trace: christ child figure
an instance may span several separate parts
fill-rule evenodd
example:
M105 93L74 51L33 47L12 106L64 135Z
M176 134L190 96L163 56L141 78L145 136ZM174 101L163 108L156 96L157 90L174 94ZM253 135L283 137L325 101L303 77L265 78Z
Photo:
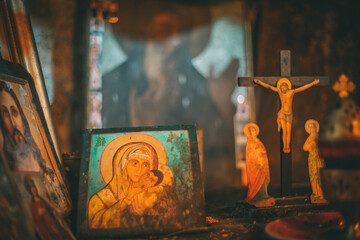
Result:
M161 171L157 170L152 170L150 171L139 179L139 182L135 183L134 183L133 187L140 188L148 192L155 192L157 191L155 187L158 186L158 188L160 188L159 184L162 182L163 178L163 174Z
M277 87L274 87L261 81L257 79L254 80L255 83L272 90L278 93L280 98L281 104L281 108L279 112L277 118L278 130L279 132L282 127L283 131L282 139L283 143L283 153L290 153L290 148L291 132L293 116L292 107L293 100L294 94L305 90L319 83L319 79L315 79L312 83L307 84L295 89L291 89L292 86L290 81L286 78L280 78L277 83Z
M275 202L275 198L269 197L267 190L268 185L270 181L270 176L268 159L266 150L262 142L258 138L259 131L259 127L254 123L250 123L244 126L244 133L248 138L246 146L246 171L248 178L248 192L245 201L258 207L274 206Z
M319 124L316 120L310 119L305 123L305 129L309 136L306 140L303 146L303 150L309 152L308 160L309 174L311 184L312 188L311 203L322 202L327 202L324 198L320 180L320 168L324 167L324 161L320 158L317 145L317 141L319 129Z
M139 192L137 198L134 198L134 202L132 205L132 211L137 213L142 216L144 210L152 207L154 203L157 199L157 197L156 193L160 192L164 189L163 188L160 184L162 183L164 177L162 172L158 170L152 170L140 178L138 182L133 185L134 188L139 189ZM139 205L139 204L144 206L136 206Z

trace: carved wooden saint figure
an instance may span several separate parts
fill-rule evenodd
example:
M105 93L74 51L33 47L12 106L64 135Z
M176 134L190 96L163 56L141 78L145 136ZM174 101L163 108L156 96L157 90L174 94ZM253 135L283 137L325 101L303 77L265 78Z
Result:
M286 78L280 78L277 83L277 87L274 87L261 81L257 79L254 80L255 83L272 90L278 93L280 98L281 104L281 108L277 117L278 129L279 132L281 127L283 130L283 134L282 138L283 142L283 153L290 153L290 149L291 131L293 117L292 106L293 98L294 94L305 90L319 83L318 79L314 80L313 82L302 86L295 89L291 89L292 86L290 81Z
M263 144L257 137L259 133L259 127L254 123L248 123L244 128L244 133L248 138L246 146L246 168L248 179L248 192L245 201L258 207L273 206L275 203L275 199L269 196L267 190L268 185L270 181L270 176L268 159L267 155L266 150Z
M319 124L316 120L310 119L305 123L305 129L309 136L305 142L303 146L303 150L309 152L308 160L309 174L311 184L312 188L311 203L327 202L324 198L320 180L320 168L324 167L324 161L320 158L318 150L317 141L319 129Z

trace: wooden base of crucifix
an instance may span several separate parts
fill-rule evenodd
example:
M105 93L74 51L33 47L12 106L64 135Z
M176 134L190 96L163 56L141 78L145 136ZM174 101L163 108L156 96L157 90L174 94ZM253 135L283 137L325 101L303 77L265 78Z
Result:
M292 96L290 97L283 92L281 81L285 80L289 83L287 84L288 90L292 87L299 87L288 92L293 94L304 90L315 84L320 85L329 85L329 78L320 76L308 77L304 76L300 77L295 76L291 76L291 65L290 50L282 50L280 53L280 76L264 77L238 77L238 86L244 86L253 87L259 84L276 92L279 94L281 102L289 105L288 108L282 108L279 112L283 118L280 121L284 120L290 122L292 121ZM280 191L282 197L287 197L292 195L292 170L291 147L286 148L290 150L286 154L283 145L282 129L281 128L280 137L280 161L281 169ZM290 137L291 135L291 127L290 129ZM290 100L291 104L289 104Z

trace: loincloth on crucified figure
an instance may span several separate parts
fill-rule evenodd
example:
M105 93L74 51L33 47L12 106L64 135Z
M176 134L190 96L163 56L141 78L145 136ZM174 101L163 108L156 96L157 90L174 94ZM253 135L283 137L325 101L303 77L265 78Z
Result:
M278 113L277 118L278 130L280 133L281 125L281 120L285 120L285 122L290 122L288 123L292 124L293 118L293 113L284 113L281 109Z

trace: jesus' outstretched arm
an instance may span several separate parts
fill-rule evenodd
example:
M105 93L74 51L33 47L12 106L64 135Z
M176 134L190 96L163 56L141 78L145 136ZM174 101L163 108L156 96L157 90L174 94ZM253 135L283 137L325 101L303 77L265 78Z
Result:
M278 92L278 89L272 86L261 81L257 79L254 79L254 83L258 84L264 87L272 90L276 92Z
M300 92L305 90L319 83L319 79L315 79L312 83L307 84L298 88L294 89L294 93Z

